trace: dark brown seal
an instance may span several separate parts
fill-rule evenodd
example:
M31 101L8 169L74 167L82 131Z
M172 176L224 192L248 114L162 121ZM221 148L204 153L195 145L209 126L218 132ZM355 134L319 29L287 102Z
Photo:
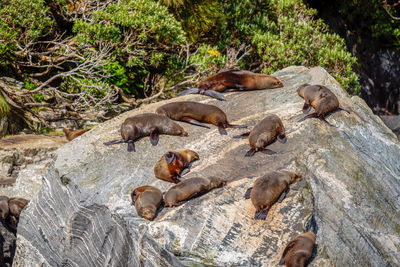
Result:
M6 196L0 196L0 218L4 220L6 219L9 213L9 208L8 204L9 198Z
M199 123L202 122L209 123L218 127L219 131L221 135L226 135L227 133L225 129L228 128L247 128L247 126L241 125L233 125L228 122L226 114L222 110L217 107L213 105L204 104L190 101L184 101L180 102L175 102L166 104L156 109L157 113L165 115L173 120L184 121L195 125L210 128Z
M156 164L154 168L154 173L157 178L166 181L174 183L179 183L180 179L179 178L190 171L189 167L191 162L199 159L199 155L195 152L191 150L185 150L169 151L162 156Z
M153 186L142 186L135 189L131 194L132 203L135 207L139 216L151 221L155 218L158 209L162 203L162 192L157 188Z
M119 143L128 143L128 152L135 151L134 141L138 139L145 136L150 136L150 141L153 146L157 145L159 138L159 134L176 135L187 136L188 134L181 126L173 121L169 118L163 115L151 113L146 113L127 118L123 123L120 131L122 138L121 140L114 140L104 143L104 145L111 145Z
M251 148L245 155L246 157L250 157L254 155L258 151L269 154L273 154L277 153L265 148L268 145L272 143L277 139L279 142L284 143L286 142L285 130L282 122L278 116L274 114L270 114L261 121L249 132L243 134L239 136L235 136L234 138L240 138L248 136L249 143Z
M281 265L285 264L288 267L304 267L307 261L311 258L314 247L316 240L316 235L312 232L308 232L297 235L294 239L292 239L286 247L282 255L280 263Z
M216 177L210 177L206 178L198 177L193 177L195 178L190 178L170 187L164 195L164 202L166 207L170 207L177 206L181 205L183 201L184 201L207 192L214 188L216 188L226 184L226 181L220 178Z
M16 218L19 219L21 211L29 202L28 200L21 198L9 198L8 204L10 213L12 215Z
M324 86L320 85L316 85L302 84L297 90L298 95L304 98L305 102L303 106L303 112L308 113L312 106L315 110L315 112L306 116L298 121L302 121L306 119L311 118L317 117L321 120L332 126L332 125L325 120L325 115L333 111L338 110L343 110L349 113L350 112L339 107L339 102L336 96L331 90Z
M277 201L282 202L286 195L289 191L289 185L299 180L302 176L295 173L282 170L284 171L275 171L269 172L265 175L256 179L252 188L247 189L245 196L246 199L250 198L252 202L256 209L254 219L265 220L268 212L272 205Z
M63 131L68 141L70 141L74 139L88 131L89 131L89 129L79 130L73 130L66 128L64 128Z
M197 93L210 96L216 98L220 100L225 100L224 96L219 92L228 91L240 91L255 90L275 88L284 87L281 81L275 77L269 75L263 74L254 73L249 71L241 70L226 70L220 72L205 79L199 83L197 88L193 88L183 91L178 95L197 94Z

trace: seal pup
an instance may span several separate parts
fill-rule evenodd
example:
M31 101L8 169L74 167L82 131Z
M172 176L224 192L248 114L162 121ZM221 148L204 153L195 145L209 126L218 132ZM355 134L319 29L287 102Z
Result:
M233 125L228 122L226 114L219 108L213 105L204 104L191 101L182 101L178 102L169 103L157 108L156 112L159 114L162 114L174 120L183 121L195 125L208 128L210 128L206 126L199 123L202 122L209 123L218 127L219 132L222 136L227 134L225 128L248 128L244 125Z
M72 130L67 128L63 128L63 131L68 141L70 141L74 139L88 131L89 131L89 129L79 130Z
M337 110L341 110L351 113L346 110L339 107L339 102L336 96L331 90L324 86L320 85L311 85L307 84L300 85L297 90L298 95L304 98L305 102L303 106L303 113L308 113L311 109L311 105L315 110L315 112L306 116L299 120L299 122L304 121L305 119L318 117L318 118L326 123L331 126L334 126L325 120L325 115L333 111Z
M6 196L0 196L0 218L4 221L7 217L9 213L9 208L8 204L9 198Z
M221 100L226 100L221 92L228 91L243 91L254 90L269 89L283 87L283 85L281 81L275 77L266 74L262 74L254 73L250 71L232 69L219 72L203 80L199 83L197 88L191 88L183 91L178 94L180 96L190 94L200 94L207 95L214 98Z
M24 208L29 202L29 201L23 198L9 198L8 204L10 213L12 215L17 219L19 219L20 215L21 212Z
M183 149L185 150L169 151L166 153L159 159L154 168L154 173L157 178L168 182L177 183L181 181L179 178L190 171L189 166L190 168L190 163L194 161L199 159L199 155L195 152L191 150Z
M300 180L302 176L292 172L283 170L281 171L273 171L269 172L265 175L256 179L252 187L247 190L245 194L246 199L250 198L256 210L255 214L254 219L262 220L266 220L267 213L271 207L276 201L281 202L283 201L289 191L289 185Z
M161 205L163 200L162 193L159 189L153 186L142 186L137 188L131 193L132 205L135 205L136 210L139 216L151 221L155 218L158 209Z
M123 123L120 131L122 138L121 140L112 140L103 144L107 146L120 143L128 143L128 152L135 151L134 142L138 139L145 136L150 136L150 141L153 146L157 145L159 138L159 134L187 136L188 134L181 126L173 121L169 118L163 115L151 113L146 113L127 118Z
M165 207L169 207L178 206L182 204L181 202L200 195L205 193L209 191L214 188L222 186L226 184L225 180L221 178L215 177L201 178L203 177L193 177L195 178L190 178L170 187L164 195L164 199Z
M280 143L285 143L287 139L286 140L285 130L283 124L281 120L278 116L274 114L268 115L261 121L249 132L244 133L238 136L234 136L234 138L242 138L248 136L249 143L251 148L245 155L245 157L251 157L258 151L269 154L273 154L277 153L264 147L272 143L277 139Z
M311 258L314 247L316 240L316 235L312 232L307 232L298 235L288 243L282 255L281 260L279 264L281 265L285 264L288 267L303 267L307 261Z

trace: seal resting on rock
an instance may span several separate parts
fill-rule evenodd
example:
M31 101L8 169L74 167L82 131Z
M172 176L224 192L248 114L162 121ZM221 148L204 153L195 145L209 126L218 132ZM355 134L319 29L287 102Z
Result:
M256 210L255 214L254 219L265 220L268 212L272 205L277 201L282 202L286 195L289 191L289 185L299 180L302 176L292 172L283 170L281 171L275 171L269 172L265 175L256 179L252 187L247 190L245 196L246 199L250 198Z
M324 86L320 85L315 85L303 84L298 87L297 91L298 95L304 98L305 102L303 106L303 113L308 113L312 106L315 110L315 112L311 114L307 115L303 118L299 120L299 122L309 118L313 118L317 117L329 125L332 126L327 120L326 122L325 115L333 111L338 110L343 110L350 114L350 112L339 107L339 102L336 96L331 90Z
M162 196L162 192L157 188L153 186L142 186L135 189L131 194L132 203L135 207L139 216L151 221L155 218L158 208L161 206L163 197Z
M154 168L154 173L157 178L169 182L176 183L180 183L180 177L189 172L190 163L195 160L199 159L199 155L195 152L191 150L183 149L185 150L169 151L162 156L156 164Z
M193 177L195 178L190 178L170 187L164 195L164 199L165 207L169 207L178 206L182 204L181 202L200 195L205 193L211 190L211 189L219 187L226 184L226 181L221 178L215 177L201 178L203 177Z
M4 220L3 221L6 219L9 213L9 208L8 204L9 198L6 196L0 196L0 218Z
M234 138L242 138L248 136L249 143L251 148L245 155L245 157L251 157L258 151L269 154L275 154L276 152L270 150L265 148L268 145L272 143L277 139L280 143L285 143L286 141L285 129L281 120L278 116L274 114L270 114L257 124L251 131L238 136L234 136Z
M197 88L191 88L181 92L179 95L196 94L203 94L221 100L226 100L221 92L228 91L242 91L255 90L276 88L283 87L282 82L278 79L270 75L254 73L250 71L230 69L232 70L228 70L222 71L203 80L199 83Z
M79 130L72 130L67 128L63 128L63 131L68 141L70 141L74 139L88 131L89 131L89 129Z
M209 123L218 127L219 131L221 135L226 135L227 133L225 129L228 128L247 128L247 126L241 125L233 125L228 122L226 114L222 110L217 107L213 105L204 104L190 101L183 101L181 102L177 102L169 103L157 108L156 113L165 115L173 120L183 121L191 124L208 128L210 128L206 126L199 123L202 122Z
M293 239L289 242L284 251L280 263L281 265L285 264L288 267L304 267L307 261L311 258L314 247L316 240L316 235L312 232L307 232L298 235Z
M138 139L145 136L150 136L150 141L153 146L157 145L159 138L159 134L187 136L188 134L181 126L173 121L167 117L163 115L151 113L146 113L127 118L123 123L120 131L122 138L121 140L114 140L104 143L104 145L111 145L121 143L128 143L128 152L135 151L134 142Z
M14 216L17 219L19 219L21 211L29 202L29 201L23 198L9 198L8 204L10 212L10 214Z

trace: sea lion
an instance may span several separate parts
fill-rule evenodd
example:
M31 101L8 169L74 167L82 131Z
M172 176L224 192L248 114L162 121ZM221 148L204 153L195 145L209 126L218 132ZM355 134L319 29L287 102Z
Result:
M252 90L269 89L283 87L283 85L281 81L275 77L269 75L263 74L254 73L249 71L232 69L228 70L222 71L203 80L199 83L197 88L191 88L181 92L177 95L198 94L202 94L219 99L220 100L226 100L221 92L228 90L231 91L243 91Z
M221 178L215 177L201 178L203 177L193 177L195 178L190 178L170 187L164 195L164 199L165 207L169 207L178 206L182 204L181 202L202 194L207 192L214 188L216 188L226 184L226 181Z
M10 198L8 202L9 210L11 215L12 215L17 219L19 219L21 211L29 202L28 200L21 198Z
M135 207L139 216L151 221L153 220L157 213L158 209L161 205L163 197L162 196L162 192L157 188L153 186L142 186L135 189L131 194L132 203Z
M305 102L303 106L303 113L308 113L312 106L315 110L315 112L311 114L307 115L303 118L299 120L299 122L309 118L317 117L329 125L332 126L330 123L325 120L325 115L333 111L338 110L343 110L350 114L350 112L346 110L339 107L339 103L338 99L334 93L326 87L321 85L311 85L307 84L300 85L297 90L298 95L304 98Z
M249 132L244 133L238 136L234 136L234 138L240 138L248 136L249 143L251 148L245 155L245 157L251 157L258 151L269 154L275 154L276 152L269 150L264 147L272 143L277 139L280 143L285 143L287 139L286 140L285 130L282 122L278 116L274 114L268 115L261 121Z
M281 258L280 265L284 264L288 267L303 267L307 261L311 258L314 247L316 240L316 235L312 232L308 232L297 235L294 239L292 239L286 247L283 253Z
M230 128L248 128L244 125L233 125L228 123L226 114L222 110L217 107L213 105L204 104L190 101L184 101L178 102L169 103L157 108L156 113L165 115L173 120L184 121L195 125L210 128L199 123L202 122L209 123L218 127L219 131L221 135L226 135L227 133L225 129L229 127Z
M263 176L256 179L252 187L247 190L245 196L246 199L250 198L252 202L256 209L254 219L265 220L268 212L272 205L277 201L282 202L286 195L289 191L289 185L299 180L302 176L292 172L281 170L283 171L273 171L269 172Z
M0 218L4 220L3 221L6 219L9 213L9 208L8 204L9 198L6 196L0 196Z
M191 162L199 159L199 155L195 151L184 149L186 150L169 151L162 156L156 164L154 168L154 173L157 178L166 181L174 183L180 183L180 177L189 172L189 167Z
M159 134L178 135L183 136L187 136L188 134L181 126L173 121L169 118L163 115L151 113L146 113L127 118L123 123L120 131L122 138L121 140L114 140L103 143L107 146L120 143L128 143L128 152L135 151L134 141L142 137L146 136L150 136L150 141L153 146L157 145L159 138Z
M74 139L88 131L89 131L89 129L79 130L72 130L67 128L63 128L63 131L68 141L70 141Z

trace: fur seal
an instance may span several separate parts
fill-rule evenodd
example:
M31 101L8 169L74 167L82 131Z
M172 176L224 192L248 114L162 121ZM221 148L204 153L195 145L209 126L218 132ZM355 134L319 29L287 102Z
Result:
M169 151L162 156L156 164L154 168L154 173L157 178L169 182L176 183L180 183L180 177L189 172L190 162L194 161L199 159L199 155L194 151L185 149L186 150Z
M12 215L17 219L19 219L21 211L29 202L28 200L21 198L10 198L8 202L9 210L11 215Z
M0 218L4 220L3 221L6 219L9 213L9 208L8 204L9 198L6 196L0 196Z
M188 134L181 126L173 121L169 118L163 115L151 113L146 113L127 118L123 123L120 131L122 138L121 140L112 140L103 144L107 146L120 143L128 143L128 152L135 151L134 141L142 137L146 136L150 136L150 141L153 146L157 145L159 138L159 134L178 135L183 136L187 136Z
M157 188L153 186L142 186L135 189L131 194L132 203L135 207L139 216L151 221L155 218L158 208L161 206L163 197L162 196L162 192Z
M246 199L250 198L252 202L256 209L254 219L265 220L268 212L272 205L277 201L282 202L286 195L289 191L289 185L301 179L302 176L292 172L283 170L281 171L275 171L269 172L265 175L256 179L252 187L247 190L245 194Z
M244 133L238 136L234 136L234 138L242 138L248 136L249 142L251 148L245 155L245 157L251 157L258 151L269 154L275 154L276 152L269 150L264 147L274 142L276 138L280 143L285 143L287 139L286 140L285 130L283 124L281 120L278 116L274 114L268 115L261 121L249 132Z
M312 106L315 110L315 112L311 114L307 115L303 118L299 120L299 122L309 118L317 117L329 125L332 126L330 123L325 120L325 115L333 111L338 110L343 110L350 114L350 112L339 107L339 102L336 96L331 90L324 86L320 85L315 85L303 84L298 87L297 91L298 95L304 98L305 102L303 106L303 113L308 113Z
M226 181L221 178L215 177L201 178L203 177L193 177L195 178L190 178L170 187L164 195L164 199L165 207L169 207L178 206L182 204L181 202L197 196L207 192L214 188L222 186L226 184Z
M209 123L218 127L219 131L221 135L226 135L227 133L225 129L229 127L230 128L247 128L247 126L241 125L233 125L228 123L226 114L222 110L217 107L213 105L204 104L191 101L184 101L178 102L169 103L157 108L156 112L159 114L162 114L174 120L183 121L199 126L210 128L199 123L202 122Z
M303 267L307 261L311 258L314 247L316 240L316 235L312 232L307 232L298 235L293 239L289 242L284 251L281 258L280 265L284 264L288 267Z
M89 129L79 130L72 130L67 128L63 128L63 131L68 141L70 141L74 139L88 131L89 131Z
M250 71L232 69L228 70L222 71L203 80L199 83L197 88L191 88L184 91L178 94L179 96L183 95L192 94L202 94L219 99L220 100L226 100L221 92L228 90L231 91L243 91L254 90L269 89L283 87L282 82L278 79L270 75L254 73Z

